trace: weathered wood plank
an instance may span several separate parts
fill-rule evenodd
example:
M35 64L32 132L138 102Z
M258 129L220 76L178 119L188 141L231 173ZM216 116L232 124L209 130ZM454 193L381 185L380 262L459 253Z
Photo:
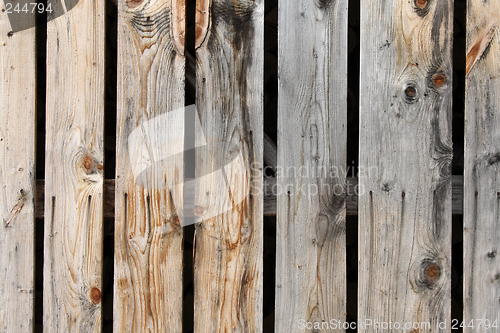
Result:
M320 322L335 319L344 320L346 308L346 267L345 230L346 192L344 187L346 179L346 168L347 74L347 16L348 1L329 1L296 0L279 2L278 90L278 162L277 179L278 189L276 251L276 332L332 332L331 328L322 327L303 330L303 322Z
M500 257L498 256L500 239L500 80L500 40L499 35L500 13L500 1L469 0L467 15L467 54L465 151L464 172L464 321L468 326L473 320L474 328L467 326L463 332L491 332L497 329L488 328L486 321L479 326L481 319L500 325Z
M5 2L1 1L0 6L0 139L0 298L0 332L33 332L34 260L34 206L35 188L34 184L35 114L35 30L31 29L13 33L5 8ZM27 20L26 24L34 26L34 15L27 14L22 18ZM12 6L14 9L18 1L12 1Z
M103 169L104 71L104 0L82 0L70 11L62 15L61 2L49 1L55 11L48 14L47 39L47 75L45 196L44 286L44 307L43 312L44 332L101 332L102 236Z
M185 1L144 0L134 1L121 0L118 7L118 34L117 157L115 209L115 247L114 332L182 332L182 297L183 233L180 225L182 209L183 187L174 185L182 182L184 171L183 157L184 141L184 86L185 60L184 55Z
M195 259L194 332L262 332L263 229L262 205L263 129L263 33L264 1L226 0L197 1L196 23L197 71L197 106L204 137L197 135L197 145L206 144L209 153L197 152L196 161L197 191L196 202L199 222L196 226Z
M397 323L403 328L405 324L428 323L432 326L412 327L413 332L450 331L451 309L451 163L452 155L451 122L452 62L451 56L453 15L453 1L402 0L384 1L369 0L361 2L360 111L360 187L363 193L359 198L359 232L358 319L362 322L367 319L381 323ZM449 324L444 329L438 328L436 323L445 321ZM371 325L365 331L381 331Z

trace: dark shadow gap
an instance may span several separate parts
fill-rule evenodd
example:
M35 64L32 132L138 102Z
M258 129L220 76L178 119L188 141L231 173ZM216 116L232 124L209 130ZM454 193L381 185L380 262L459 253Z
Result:
M184 227L183 264L183 295L182 324L184 333L192 333L194 328L194 265L193 258L195 229L193 224L194 220L194 216L185 216L184 223L188 224ZM196 100L196 64L195 41L195 20L196 4L195 0L186 0L186 21L185 52L185 106L191 106L195 104ZM195 179L195 157L196 150L192 149L193 145L195 117L196 113L190 112L185 112L185 132L184 137L185 141L184 162L184 179ZM184 205L183 210L186 214L192 205L194 199L184 188Z
M360 33L360 0L350 0L348 10L348 62L347 66L348 70L347 119L347 142L346 150L347 162L347 177L358 177L359 145L359 91L360 57L359 39ZM346 321L350 323L357 322L357 304L358 272L358 216L347 216L346 221L346 284L347 288L346 293L347 297L346 302ZM358 329L348 329L347 332L356 332ZM349 193L353 191L353 188L348 188Z
M277 142L277 120L278 78L278 0L265 0L264 37L263 45L264 47L264 70L263 74L264 86L264 133L267 134L272 141ZM263 333L274 333L275 309L275 286L276 264L276 216L264 217L263 236ZM266 172L265 177L269 177L274 176L272 172Z
M36 131L35 142L36 146L35 157L35 179L44 179L45 171L45 146L46 112L46 52L47 48L46 44L47 32L47 17L46 12L36 14L35 41L35 50L36 62L35 66L36 74ZM34 221L35 225L34 250L35 250L34 293L34 333L43 333L43 281L44 247L44 219L36 218ZM38 1L44 4L44 9L46 6L46 1Z
M452 108L453 116L452 124L453 144L452 175L463 175L464 164L465 102L466 34L466 0L456 0L454 4L454 24L453 47L453 104ZM452 320L458 323L459 332L464 330L459 327L463 320L463 215L454 215L452 219L452 247L451 251L452 255L451 300L451 310Z
M117 89L117 8L116 3L112 0L106 0L105 5L105 81L104 97L105 99L104 112L104 179L115 179L116 149ZM115 232L114 218L103 218L103 225L102 280L102 327L104 333L111 333L113 330L113 302L114 294L113 290L114 272L114 230ZM109 209L105 205L103 209ZM104 191L108 191L105 186ZM114 206L110 209L114 210Z

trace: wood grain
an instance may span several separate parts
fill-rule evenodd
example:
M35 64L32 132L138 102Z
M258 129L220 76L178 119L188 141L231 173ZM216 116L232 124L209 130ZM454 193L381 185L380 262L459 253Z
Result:
M57 9L60 2L49 1L56 10L48 16L47 37L47 82L46 123L45 203L44 278L44 307L43 312L44 332L101 332L102 245L103 167L104 74L104 0L82 0L70 11L61 16Z
M115 273L114 296L114 332L182 332L182 307L183 233L180 223L182 211L183 187L175 185L183 181L184 116L183 118L185 58L177 47L183 48L183 38L173 34L183 33L185 2L176 0L174 13L172 1L146 0L131 1L121 0L118 9L118 50L117 139L117 159L115 205ZM173 153L178 154L168 159L163 158Z
M451 320L451 175L452 143L451 136L452 46L453 0L435 1L407 0L380 1L370 0L361 2L360 113L360 183L359 210L358 321L370 319L374 322L399 323L403 327L408 322L413 332L450 331L451 324L442 330L436 323ZM371 325L365 331L380 331Z
M346 168L347 74L347 18L348 1L329 1L295 0L279 2L278 41L278 161L277 182L279 191L277 197L276 276L276 299L275 332L333 332L330 328L302 329L298 321L315 322L328 321L333 318L344 321L346 308L346 255L345 251L346 177Z
M262 206L263 130L263 31L264 1L260 0L214 0L197 6L196 20L198 25L208 27L205 40L197 39L197 105L208 153L196 152L196 175L199 180L196 192L196 202L199 219L196 227L194 281L195 288L194 301L194 332L262 332L263 226ZM210 12L201 16L203 8L208 8ZM196 140L201 145L202 138L197 136ZM210 22L203 22L208 17Z
M0 226L0 306L0 332L32 332L34 325L34 209L35 186L34 182L35 168L34 164L35 138L35 33L34 29L12 33L3 0L0 4L0 80ZM34 21L34 16L30 14L24 17L31 25ZM15 8L17 1L13 1L11 5Z
M474 328L467 326L463 332L491 332L497 329L487 327L484 321L480 327L478 319L488 320L490 324L500 324L500 259L498 255L500 238L500 116L498 112L500 105L500 41L499 37L500 11L500 3L492 1L468 0L467 16L467 59L466 97L465 157L464 164L464 307L464 322L468 324L473 320Z
M272 177L266 177L263 184L264 206L263 211L264 215L271 216L276 215L276 202L277 186L276 178ZM346 215L358 215L358 198L357 194L358 178L347 177L346 182ZM452 176L452 214L457 215L463 214L463 176ZM115 180L107 179L104 183L104 217L113 218L115 215ZM35 218L44 218L43 204L44 196L44 180L36 180Z

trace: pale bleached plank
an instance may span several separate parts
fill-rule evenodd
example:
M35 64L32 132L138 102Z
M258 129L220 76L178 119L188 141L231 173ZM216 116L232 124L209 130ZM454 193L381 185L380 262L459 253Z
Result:
M45 166L45 230L44 253L44 305L43 312L44 332L101 332L102 267L103 159L104 76L104 0L81 0L72 10L62 15L61 1L50 1L54 12L48 14L47 39L46 161ZM67 1L64 5L69 8L73 5Z
M32 332L34 325L34 211L35 188L34 184L35 120L35 29L30 29L13 33L5 8L5 2L1 1L0 6L0 139L0 291L0 332ZM34 15L26 14L23 18L29 26L34 23ZM21 1L12 1L13 8Z
M497 332L500 325L500 242L500 77L500 42L499 35L500 13L500 1L468 0L467 17L467 52L465 151L464 170L464 321L466 325L463 332ZM490 325L497 324L496 328L487 327L488 321Z
M360 105L360 182L359 211L358 320L362 322L368 319L381 323L398 323L402 329L407 323L429 323L430 328L426 326L412 327L406 331L421 332L450 331L451 241L451 164L452 154L451 121L453 1L399 0L384 1L368 0L361 2ZM365 327L365 331L382 331L373 326ZM446 320L446 327L437 327L438 323Z
M295 0L279 2L278 95L278 159L277 182L279 191L277 197L276 284L276 299L275 332L333 332L330 326L304 330L304 323L320 322L332 319L345 320L346 302L346 275L345 232L346 192L344 187L346 179L347 63L347 19L348 0L334 1Z
M262 332L263 226L262 206L263 202L262 184L263 152L263 32L264 0L253 1L239 0L234 1L215 0L211 1L197 1L196 23L197 71L197 104L202 128L206 141L197 135L197 145L206 144L210 154L196 151L196 173L198 181L196 193L196 210L200 223L196 225L194 294L194 331L198 333L207 332Z
M114 332L182 332L182 298L183 232L180 224L183 193L182 186L174 186L183 180L184 117L182 108L184 104L184 2L156 0L132 1L121 0L118 9L118 87L117 156L115 211L115 273L114 296Z

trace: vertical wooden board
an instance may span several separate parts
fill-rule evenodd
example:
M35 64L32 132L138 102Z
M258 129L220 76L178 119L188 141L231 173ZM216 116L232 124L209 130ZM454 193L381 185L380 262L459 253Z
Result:
M196 137L197 147L206 144L207 154L201 149L196 150L196 171L197 181L195 213L199 222L196 226L195 257L194 332L262 332L263 224L263 193L262 188L263 142L263 33L264 1L224 0L202 1L198 0L196 16L197 78L197 107L203 134Z
M5 2L0 2L0 170L0 260L0 332L29 332L33 330L34 262L34 204L35 188L34 184L35 114L35 32L33 28L12 34L6 11ZM30 14L23 17L34 22L34 16Z
M71 11L61 14L58 1L48 1L54 11L48 14L47 39L46 157L45 170L45 224L44 259L44 306L43 310L44 332L101 332L102 264L103 162L104 80L104 0L81 0ZM70 8L71 4L67 1L64 6Z
M451 176L452 142L451 137L452 47L453 1L400 0L382 1L369 0L361 2L360 101L360 156L358 318L360 322L398 323L402 329L409 324L414 332L449 331L451 317ZM381 330L373 325L364 327L367 332ZM446 328L437 327L438 323L446 321Z
M500 117L499 113L500 103L500 42L498 28L500 21L500 3L496 1L469 0L467 13L466 108L464 186L464 321L468 327L464 328L464 332L488 332L497 331L500 324L500 258L499 254L500 232ZM487 319L492 326L496 322L497 328L488 327ZM470 327L471 319L475 327Z
M183 233L180 225L183 193L182 186L176 186L183 180L184 118L184 16L185 1L148 0L140 1L129 1L121 0L118 9L118 33L117 158L116 185L114 317L114 332L182 332L182 317Z
M346 197L345 187L346 177L347 65L347 17L348 1L329 1L296 0L291 1L280 1L278 31L279 44L278 53L278 117L277 216L276 301L275 332L331 332L339 330L330 326L330 319L345 320L346 302L346 265L345 232ZM329 325L314 326L324 321Z

